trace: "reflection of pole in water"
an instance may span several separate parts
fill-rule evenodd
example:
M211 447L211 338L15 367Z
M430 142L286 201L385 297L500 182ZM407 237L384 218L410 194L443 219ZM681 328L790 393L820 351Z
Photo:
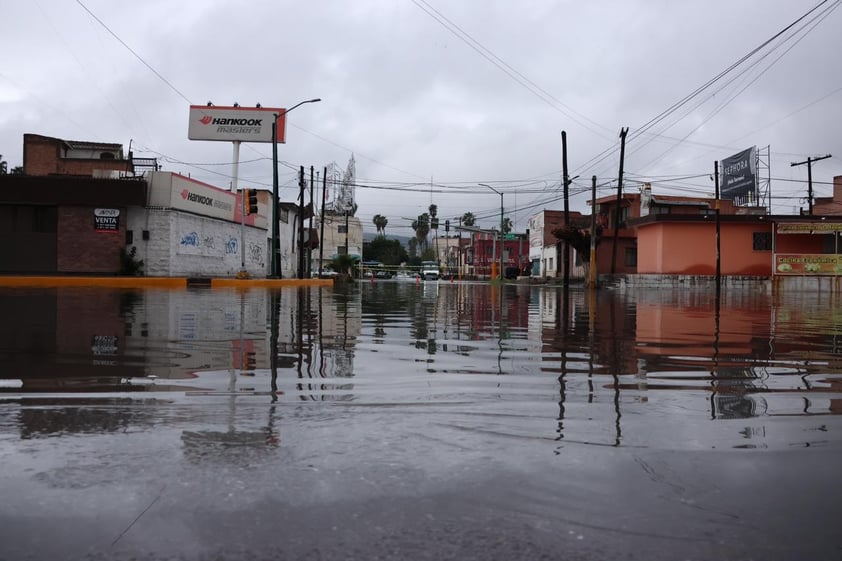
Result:
M270 303L270 361L271 381L272 403L276 402L278 389L277 385L278 367L278 352L279 330L279 317L280 295L278 290L272 290L269 295Z
M566 350L562 350L561 359L561 374L558 379L559 383L559 405L558 428L557 427L558 436L557 440L560 440L564 438L564 424L566 409L566 386L567 364Z
M711 383L712 388L710 400L711 408L711 419L716 419L716 397L718 386L717 380L718 376L718 370L720 334L720 323L721 301L718 284L714 300L714 328L713 355L711 375L712 378Z
M498 373L502 375L502 361L503 347L502 343L503 337L503 317L504 297L504 293L502 285L498 287L499 299L499 315L497 328L498 336Z
M618 342L616 320L615 299L611 298L610 310L611 322L611 337L614 347L612 361L612 373L614 393L615 427L615 446L619 446L622 434L621 425L619 371L622 363L618 346Z

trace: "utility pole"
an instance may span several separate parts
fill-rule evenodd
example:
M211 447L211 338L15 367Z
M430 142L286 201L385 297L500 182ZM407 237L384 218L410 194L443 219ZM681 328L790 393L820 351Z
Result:
M715 264L716 268L715 277L715 286L717 299L719 298L721 287L721 237L720 200L719 175L719 161L714 161L715 205Z
M616 270L617 249L618 239L618 234L620 223L620 216L622 197L623 169L624 165L624 160L625 142L628 131L628 127L621 127L619 136L621 140L619 167L618 185L614 224L614 228L612 249L611 274L614 275Z
M304 227L304 219L305 177L305 169L302 164L299 171L299 186L300 190L299 199L299 217L298 248L299 252L298 257L298 279L303 279L304 267L304 245L303 241Z
M564 223L565 229L569 230L570 226L569 221L569 185L570 183L568 174L567 153L567 144L566 131L561 131L562 145L563 188L564 208ZM564 254L563 257L563 285L566 289L569 285L570 260L569 243L565 238L563 245Z
M590 231L589 282L589 288L593 291L596 287L596 281L597 277L596 264L596 194L597 178L594 174L592 177L592 210Z
M324 239L325 219L326 215L325 211L327 194L326 195L327 173L327 167L324 167L322 180L323 184L321 211L320 218L320 229L319 252L319 278L321 278L323 268L324 246Z
M812 178L811 169L812 163L832 157L831 153L827 155L815 158L811 157L804 161L791 163L791 167L807 164L808 172L808 214L813 215L813 199Z
M310 215L308 225L307 253L306 270L306 278L312 277L312 242L313 218L315 213L314 200L314 166L311 165L310 170L310 203L309 201L310 209Z

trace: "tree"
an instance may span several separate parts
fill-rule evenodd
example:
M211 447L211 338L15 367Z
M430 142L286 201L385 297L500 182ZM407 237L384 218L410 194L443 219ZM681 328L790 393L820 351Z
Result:
M437 215L437 205L431 204L429 207L430 224L430 228L435 231L435 252L438 256L438 236L437 229L438 231L439 221Z
M568 245L576 250L582 258L586 269L591 266L590 261L590 253L591 235L585 229L571 225L558 228L551 231L552 235L560 242L565 241ZM601 229L597 227L596 236L596 243L598 245L601 233Z
M417 257L418 243L417 238L413 237L408 240L408 244L409 254L410 258L413 259Z
M373 222L376 227L377 231L378 237L385 237L385 228L388 223L388 219L386 217L379 214L376 214L373 218Z
M415 237L420 248L421 247L428 247L427 239L430 229L430 221L428 212L421 215L419 215L417 219L413 221L411 226L415 233Z
M2 154L0 154L0 175L6 175L8 172L8 163L4 160L2 158Z
M434 249L430 248L426 248L421 255L421 261L438 261L438 257Z
M462 226L475 226L476 219L473 213L469 211L464 213L462 217Z
M367 244L364 248L363 258L367 261L378 261L389 266L396 266L408 260L407 252L399 241L395 239L391 240L386 239L385 236L379 236Z
M510 218L509 217L505 217L502 224L502 234L506 234L510 233L513 229L513 224Z

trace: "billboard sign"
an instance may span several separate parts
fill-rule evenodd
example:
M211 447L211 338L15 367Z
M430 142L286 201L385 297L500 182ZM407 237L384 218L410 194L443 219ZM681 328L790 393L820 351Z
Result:
M756 162L756 146L748 149L722 160L722 180L720 197L723 199L741 202L750 194L755 196L757 183Z
M194 140L257 142L268 143L272 142L272 124L276 114L278 115L277 142L285 143L285 109L261 107L256 108L235 106L231 107L191 105L189 115L188 138Z

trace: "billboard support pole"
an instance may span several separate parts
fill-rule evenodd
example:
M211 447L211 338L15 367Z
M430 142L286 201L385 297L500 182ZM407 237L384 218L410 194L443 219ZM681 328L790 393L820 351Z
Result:
M240 141L238 140L233 141L232 173L231 192L236 193L238 189L238 171L239 167Z

